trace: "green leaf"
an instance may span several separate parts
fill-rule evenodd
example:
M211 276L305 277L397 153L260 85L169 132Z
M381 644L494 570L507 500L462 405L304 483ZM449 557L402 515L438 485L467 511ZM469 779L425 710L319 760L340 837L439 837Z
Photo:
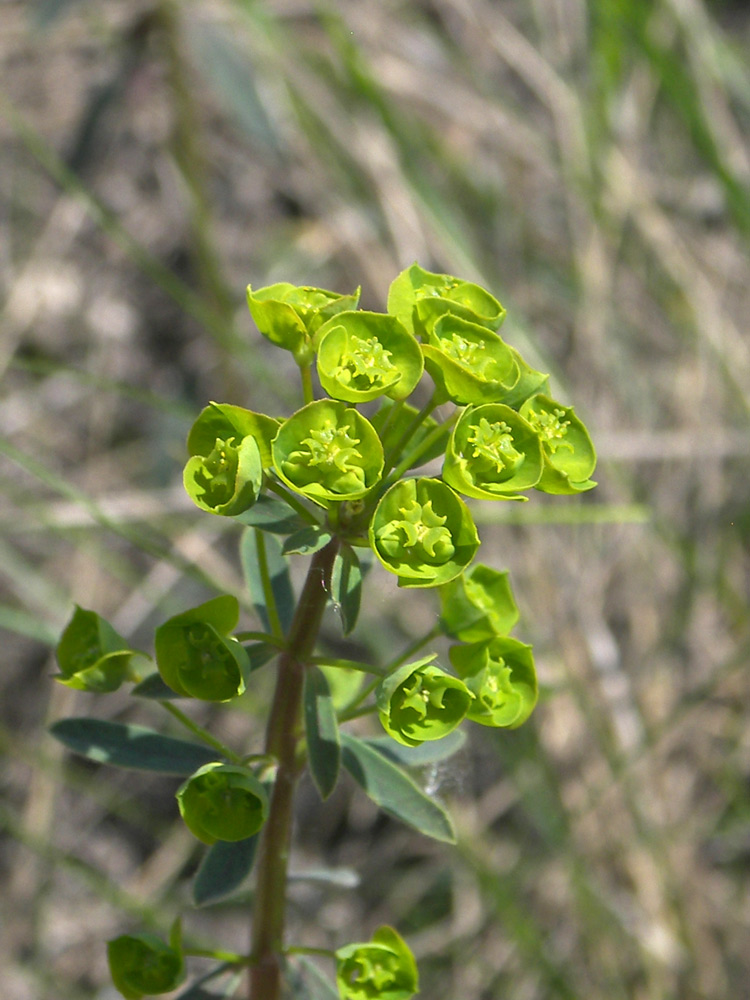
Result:
M95 761L122 767L178 775L190 775L199 767L216 759L216 751L198 744L162 735L153 730L136 725L124 724L85 717L75 717L59 721L50 728L50 733L72 751Z
M197 906L209 905L230 895L238 889L251 871L258 847L259 833L247 838L232 842L218 841L208 848L196 874L193 886L193 900Z
M282 554L282 545L274 535L263 536L260 547L254 529L248 529L243 533L240 545L240 556L247 587L257 613L267 631L272 631L261 567L261 560L265 562L272 595L282 632L287 635L291 624L295 608L295 600L287 561Z
M327 798L335 788L340 767L341 753L336 715L327 679L317 667L312 665L306 668L304 683L304 695L303 702L309 766L315 784L323 801Z
M306 523L298 513L282 499L261 494L253 507L233 518L244 526L256 527L268 533L287 535L305 527Z
M131 694L135 696L157 700L171 700L180 697L173 689L166 684L159 673L155 672L145 678L131 690Z
M425 794L403 771L366 743L350 735L341 733L342 761L346 768L372 801L389 813L427 836L443 842L455 843L456 839L452 823L446 811L434 800Z
M291 1000L340 1000L339 992L331 981L307 958L295 956L293 962L287 962L285 977Z
M348 635L356 625L360 609L362 586L362 572L358 558L353 548L343 544L334 562L331 581L331 594L334 605L338 610L341 618L343 634Z
M443 737L439 741L427 742L415 747L411 747L400 744L388 736L367 738L362 741L392 761L410 767L419 767L440 762L449 758L459 751L464 745L466 741L466 734L460 730L455 730Z
M311 555L324 547L331 539L332 535L320 526L308 525L297 531L287 539L282 548L282 555L296 554Z

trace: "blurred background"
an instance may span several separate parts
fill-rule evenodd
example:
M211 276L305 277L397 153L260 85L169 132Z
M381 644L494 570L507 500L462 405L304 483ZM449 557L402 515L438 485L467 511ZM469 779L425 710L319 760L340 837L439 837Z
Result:
M335 947L390 921L406 935L421 964L423 996L439 1000L712 1000L750 995L750 728L748 724L750 482L750 267L750 8L727 0L344 0L5 0L0 6L0 795L0 959L3 1000L112 1000L102 941L137 926L164 930L186 900L199 853L175 815L175 781L117 772L67 757L45 732L52 720L75 713L163 726L157 706L75 693L55 684L52 648L76 601L103 614L139 648L151 649L154 624L222 589L242 589L236 530L193 509L180 487L186 430L209 398L282 414L300 404L295 368L256 334L244 303L244 288L284 280L347 292L361 284L364 307L383 310L390 280L412 261L485 284L509 309L502 335L551 376L555 396L576 406L599 448L598 489L583 497L534 497L528 505L476 505L485 562L510 570L523 618L516 634L534 646L545 697L528 725L512 734L474 728L460 757L419 777L454 809L461 837L457 851L428 842L378 813L345 782L323 810L308 785L301 790L295 867L348 866L359 872L360 890L303 880L292 887L291 932L305 944ZM376 575L354 651L382 659L431 627L438 609L433 594L399 602L392 580ZM244 949L247 917L236 904L188 913L186 927L209 940ZM228 720L226 738L241 747L261 741L265 679ZM214 709L195 707L196 717L211 725Z

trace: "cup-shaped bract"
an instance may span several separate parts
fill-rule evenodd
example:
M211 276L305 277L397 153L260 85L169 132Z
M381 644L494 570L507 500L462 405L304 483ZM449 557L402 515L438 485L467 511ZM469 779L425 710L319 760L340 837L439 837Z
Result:
M235 596L225 595L213 599L195 608L172 617L156 630L155 645L157 666L164 682L180 696L215 702L227 701L243 693L250 666L246 651L240 643L228 635L237 625L239 617L239 604Z
M438 320L428 335L427 343L422 345L426 368L438 388L453 402L460 405L502 402L518 382L520 370L514 351L496 334L477 324L453 315L445 315Z
M567 407L543 394L536 394L526 401L519 411L537 433L542 443L544 459L544 469L535 489L552 494L574 494L592 489L597 484L589 479L596 465L596 452L588 432L571 407Z
M243 840L255 834L263 825L268 815L269 801L265 787L249 769L240 766L213 762L201 767L181 785L176 794L180 813L186 825L198 839L207 844L214 844L217 840L231 842Z
M494 331L498 329L505 316L505 309L491 294L478 285L447 274L427 272L416 263L397 276L390 286L387 304L388 311L399 319L407 329L421 335L429 331L440 316L450 313Z
M371 942L350 944L336 950L336 982L341 1000L409 1000L418 990L418 972L413 954L399 934L390 926L384 926L375 931Z
M518 495L518 491L532 488L539 481L543 467L542 445L539 437L531 425L514 410L500 402L465 408L454 428L446 452L442 473L443 479L458 492L470 497L482 499L528 499Z
M260 452L262 467L266 469L272 467L271 444L280 424L280 420L233 404L211 402L201 412L192 426L187 439L187 448L190 456L208 456L215 448L217 439L239 441L248 436L254 438Z
M428 478L403 479L389 488L379 501L372 518L369 530L370 543L376 555L385 568L398 576L398 585L405 587L434 587L447 582L460 574L471 562L479 546L478 534L467 506L448 485L439 480Z
M291 488L323 506L332 501L348 501L363 497L381 478L384 462L383 448L375 430L367 419L341 401L322 399L306 405L282 423L272 446L274 466L281 479Z
M185 980L185 967L181 951L169 945L152 933L139 933L132 935L122 935L108 942L107 949L108 962L112 981L119 992L128 1000L140 1000L141 997L170 992L177 988Z
M109 623L95 612L76 606L73 616L64 631L56 648L56 654L61 673L55 677L61 683L74 689L102 693L107 693L118 689L124 681L138 679L131 665L132 656L141 655L131 648Z
M322 388L333 398L359 404L386 394L391 399L404 399L412 392L422 375L424 364L419 344L395 317L387 314L362 311L347 311L339 314L326 322L319 330L315 340L318 346L317 367Z
M242 513L251 507L259 496L263 480L263 470L260 450L254 436L241 437L217 438L209 454L191 456L184 469L183 478L185 490L196 505L204 510L218 515L233 516Z
M250 312L261 334L278 346L290 351L299 365L309 365L314 357L313 337L321 325L339 312L357 309L360 289L349 295L343 295L323 289L281 282L253 291L249 285L247 291L247 300Z
M452 647L449 654L452 663L474 697L467 713L468 720L490 727L517 728L530 716L538 697L538 685L531 646L509 637L496 637L485 641Z
M508 571L500 571L481 563L476 563L458 577L441 588L441 625L447 634L463 642L470 643L507 635L517 623L520 614L511 590Z
M381 723L386 732L395 740L407 746L417 746L424 742L441 739L456 728L465 716L473 697L464 683L459 679L448 674L432 662L436 658L434 654L414 662L404 664L382 680L376 691L376 700Z

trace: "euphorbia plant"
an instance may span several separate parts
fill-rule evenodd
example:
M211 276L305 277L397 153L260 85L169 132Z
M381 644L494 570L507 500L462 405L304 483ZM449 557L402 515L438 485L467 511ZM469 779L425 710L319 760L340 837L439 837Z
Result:
M480 286L413 265L393 281L386 313L357 311L358 292L348 295L282 283L247 293L250 310L260 331L272 344L291 352L301 371L302 406L286 417L264 415L232 403L211 403L199 414L189 434L184 486L198 508L242 527L240 547L249 595L220 595L173 615L156 629L154 659L133 649L95 612L77 608L58 645L62 684L103 694L131 681L134 694L161 706L192 735L184 741L142 727L79 717L58 722L52 732L70 748L101 762L180 775L176 805L190 832L208 847L192 889L196 906L230 898L253 878L251 947L245 955L194 947L177 920L167 941L137 929L108 943L113 984L128 999L172 991L186 978L186 956L199 955L213 964L182 996L199 996L204 981L223 981L221 996L237 996L246 970L251 1000L337 996L345 1000L407 1000L418 991L417 966L408 946L393 927L379 927L369 941L341 942L328 953L285 940L285 900L295 789L307 769L324 802L336 786L342 766L376 805L430 837L450 843L456 838L449 814L410 774L410 761L446 758L460 746L463 721L496 728L514 728L529 718L539 692L531 647L510 635L519 617L506 572L474 561L481 542L466 499L525 500L528 490L573 494L591 488L595 456L589 435L572 409L547 396L547 376L531 368L496 332L506 310ZM369 550L402 588L437 589L441 606L439 625L385 665L340 660L327 653L320 629L327 603L336 605L344 635L356 628ZM227 712L246 692L260 668L276 670L262 753L227 744L190 717L190 700L223 704ZM296 558L310 559L304 583L295 598L287 563ZM452 642L447 663L432 652L412 658L440 632ZM326 982L304 951L330 957L332 974ZM241 605L258 617L254 628L240 627ZM442 474L414 471L442 457ZM379 738L362 729L367 715L381 728ZM321 387L316 399L313 365Z

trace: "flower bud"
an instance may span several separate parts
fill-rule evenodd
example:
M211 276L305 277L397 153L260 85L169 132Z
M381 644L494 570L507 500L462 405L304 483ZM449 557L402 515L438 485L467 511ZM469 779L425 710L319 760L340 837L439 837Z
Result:
M391 284L388 296L388 311L399 319L407 329L424 336L441 316L449 313L494 331L498 329L505 316L505 309L489 292L477 285L449 275L429 272L414 264L401 273Z
M543 466L542 447L538 436L532 427L515 411L503 404L487 404L465 409L454 428L448 446L442 472L444 481L466 496L483 499L527 499L518 495L517 491L531 488L539 481Z
M333 398L355 403L364 402L385 394L393 399L403 399L412 392L422 375L423 359L419 344L397 319L390 315L363 311L340 313L321 327L316 338L318 345L318 372L323 389Z
M134 935L122 935L108 942L107 950L110 972L114 985L127 1000L138 1000L142 997L173 991L186 977L181 951L168 945L155 935L148 933L141 933Z
M413 954L398 933L392 927L384 926L375 931L371 942L350 944L336 950L336 980L340 996L344 1000L409 1000L418 990L418 973Z
M571 407L566 407L545 395L537 394L527 400L519 411L539 436L543 447L544 469L535 489L552 494L574 494L592 489L597 484L589 479L596 465L596 452L588 432Z
M249 663L245 648L227 634L238 625L239 605L237 599L231 596L221 596L171 618L156 630L155 643L157 665L162 678L178 695L210 701L225 701L244 693L245 679L249 671Z
M352 295L341 295L327 290L281 282L254 291L248 286L247 299L250 312L261 334L278 346L292 352L298 364L307 365L311 362L314 352L313 337L320 326L332 316L342 311L356 309L359 299L359 288Z
M445 583L457 576L469 565L479 546L478 534L467 506L450 487L439 480L427 478L401 480L388 489L377 505L369 528L370 544L384 567L399 577L399 587L431 587Z
M417 746L423 742L440 739L456 728L464 718L472 700L472 695L462 681L446 673L432 662L435 658L434 654L415 662L404 664L383 680L376 691L376 699L382 726L390 736L406 746Z
M325 507L329 501L355 500L363 496L380 480L384 463L383 449L377 434L371 423L353 408L347 408L343 402L323 399L307 405L283 422L272 446L274 465L277 473L288 486Z
M207 764L197 770L176 792L180 814L190 830L198 839L207 844L212 844L218 840L233 842L243 840L253 835L261 828L267 817L269 805L267 793L262 784L248 768L216 762Z
M441 588L440 594L442 610L441 624L447 634L466 643L476 642L508 634L518 621L519 613L511 590L507 572L501 572L478 562L464 573Z
M516 728L526 720L535 706L538 696L538 686L531 646L509 637L497 637L489 640L450 648L450 660L474 697L467 713L467 718L480 724L493 727Z

